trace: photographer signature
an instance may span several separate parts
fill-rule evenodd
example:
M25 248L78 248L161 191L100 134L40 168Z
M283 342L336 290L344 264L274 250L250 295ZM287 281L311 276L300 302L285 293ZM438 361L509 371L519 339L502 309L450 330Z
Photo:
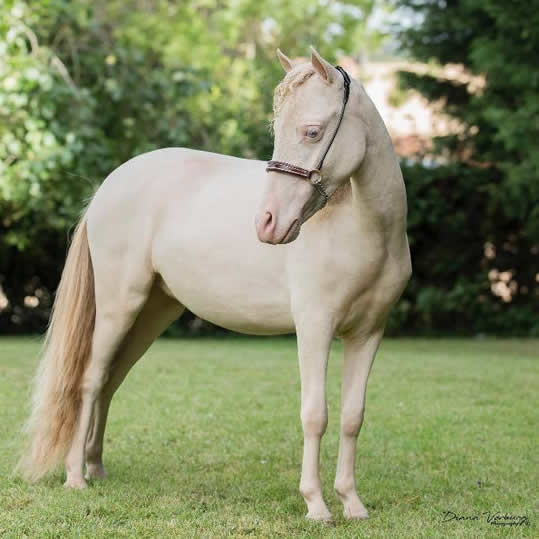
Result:
M493 513L488 511L479 514L465 515L459 515L452 511L445 511L442 516L442 522L445 523L449 522L476 521L485 521L489 524L497 526L518 526L529 525L529 518L525 515L515 515L506 513L498 512Z

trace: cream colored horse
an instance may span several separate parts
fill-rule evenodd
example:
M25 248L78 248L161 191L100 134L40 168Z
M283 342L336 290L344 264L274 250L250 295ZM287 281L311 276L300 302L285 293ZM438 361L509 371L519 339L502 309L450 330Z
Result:
M350 97L341 125L323 166L323 185L330 197L328 205L322 210L322 195L309 181L285 174L265 171L266 163L185 149L163 149L136 157L115 170L100 187L78 226L64 270L37 379L33 413L29 421L30 445L19 466L29 479L39 479L65 457L68 487L85 488L84 467L88 478L103 477L102 450L105 425L111 398L132 366L185 307L203 318L228 329L251 334L297 334L301 382L301 419L305 438L300 487L311 519L332 518L323 499L319 470L320 440L327 426L326 371L331 342L335 335L343 339L345 354L340 442L335 489L343 504L346 518L367 518L367 513L356 492L354 472L356 441L363 419L367 379L390 309L402 293L412 271L406 232L406 196L400 169L384 124L360 83L352 80ZM343 76L313 50L310 62L293 67L288 57L278 53L287 75L276 90L274 158L304 167L313 167L334 132L343 101Z

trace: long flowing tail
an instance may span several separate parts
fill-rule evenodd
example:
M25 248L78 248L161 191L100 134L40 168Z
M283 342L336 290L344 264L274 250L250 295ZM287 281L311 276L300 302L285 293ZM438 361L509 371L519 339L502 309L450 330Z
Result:
M81 383L85 368L90 356L96 309L95 302L94 277L87 236L86 223L84 217L76 229L57 292L49 327L45 340L40 364L35 381L32 412L26 426L28 437L28 446L16 469L26 478L35 481L54 469L67 453L74 435L81 403Z

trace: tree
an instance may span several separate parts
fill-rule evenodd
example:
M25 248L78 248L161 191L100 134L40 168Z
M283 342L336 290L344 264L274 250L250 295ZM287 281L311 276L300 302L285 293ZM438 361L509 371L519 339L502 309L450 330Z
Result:
M459 120L463 130L456 135L438 139L435 146L436 167L425 167L418 163L405 167L410 203L410 235L415 274L401 309L401 319L411 327L425 326L436 331L491 332L539 335L537 312L539 261L539 67L539 2L518 0L508 3L501 0L403 0L398 3L404 15L411 14L422 24L400 28L400 42L416 59L437 64L460 64L468 74L480 76L484 82L475 88L464 76L461 81L448 81L432 75L402 74L403 85L420 90L430 101L442 100L446 111Z
M0 328L41 329L51 303L51 293L56 287L64 258L68 233L92 193L110 171L132 155L154 148L156 143L164 145L185 144L192 140L188 112L168 106L189 96L201 82L194 82L189 68L173 81L159 69L159 59L150 51L130 46L120 40L112 46L112 31L105 17L99 19L96 4L46 1L31 4L9 1L1 9L2 54L0 108L0 284L8 303L0 314Z

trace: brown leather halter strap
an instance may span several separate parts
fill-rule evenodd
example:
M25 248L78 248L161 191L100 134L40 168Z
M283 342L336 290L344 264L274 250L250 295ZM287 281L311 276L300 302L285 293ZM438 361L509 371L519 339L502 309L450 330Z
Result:
M329 198L329 196L322 182L322 174L321 172L324 161L334 141L341 124L349 97L351 80L346 71L341 66L335 66L342 76L344 81L344 94L343 103L339 119L337 125L329 142L316 168L310 170L285 162L272 160L267 163L266 172L272 171L294 175L309 180L312 184L320 193L324 197L324 206Z

